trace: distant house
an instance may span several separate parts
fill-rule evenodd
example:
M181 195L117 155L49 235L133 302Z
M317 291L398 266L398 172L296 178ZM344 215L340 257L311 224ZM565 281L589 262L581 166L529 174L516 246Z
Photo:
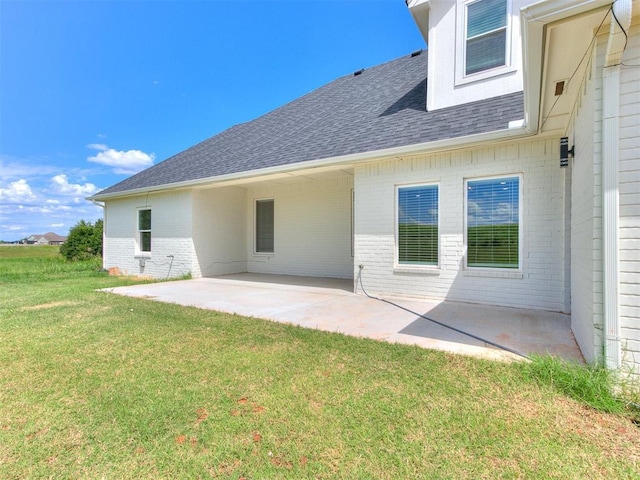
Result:
M61 245L66 241L67 237L61 236L56 234L52 232L49 232L44 234L40 235L39 234L31 235L26 239L26 244L45 245Z
M623 368L640 377L640 0L544 0L406 0L410 11L429 48L343 77L250 122L234 126L91 197L105 204L104 267L164 278L172 265L182 265L195 277L245 272L351 278L358 293L360 273L370 293L445 299L570 313L573 332L587 361L603 360L609 368Z

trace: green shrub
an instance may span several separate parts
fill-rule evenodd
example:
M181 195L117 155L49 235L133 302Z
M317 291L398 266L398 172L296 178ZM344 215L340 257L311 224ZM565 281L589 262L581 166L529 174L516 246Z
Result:
M60 254L68 260L74 261L81 260L87 260L95 257L102 256L103 240L103 220L99 219L94 224L82 220L77 223L70 231L66 241L60 248Z

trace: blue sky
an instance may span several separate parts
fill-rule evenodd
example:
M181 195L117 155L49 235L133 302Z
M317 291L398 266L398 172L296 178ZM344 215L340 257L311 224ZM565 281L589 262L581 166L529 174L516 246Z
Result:
M425 46L403 0L360 1L36 1L0 0L0 240L16 240L32 234L52 231L64 235L81 219L92 221L102 217L102 210L83 199L142 169L159 162L235 124L251 120L338 77L400 57Z

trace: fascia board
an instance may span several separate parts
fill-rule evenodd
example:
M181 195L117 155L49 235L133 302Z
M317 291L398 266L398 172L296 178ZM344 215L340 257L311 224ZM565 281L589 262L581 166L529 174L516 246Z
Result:
M537 22L546 24L584 13L599 8L606 6L610 6L612 2L609 0L544 0L522 8L521 13L522 18L528 22Z
M423 143L342 156L278 166L186 181L129 190L103 195L99 193L86 198L91 201L101 201L132 196L152 192L173 190L208 185L213 185L233 181L264 177L275 174L290 173L301 170L342 165L351 165L388 158L464 148L480 145L493 142L514 139L531 135L525 126L456 138Z

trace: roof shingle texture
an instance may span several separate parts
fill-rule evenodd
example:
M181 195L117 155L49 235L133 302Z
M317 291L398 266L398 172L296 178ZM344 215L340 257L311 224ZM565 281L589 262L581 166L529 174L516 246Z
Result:
M521 92L429 112L426 111L427 54L403 57L363 71L361 74L344 76L256 119L230 128L99 193L97 196L242 172L373 151L506 129L509 121L523 118L523 98Z

